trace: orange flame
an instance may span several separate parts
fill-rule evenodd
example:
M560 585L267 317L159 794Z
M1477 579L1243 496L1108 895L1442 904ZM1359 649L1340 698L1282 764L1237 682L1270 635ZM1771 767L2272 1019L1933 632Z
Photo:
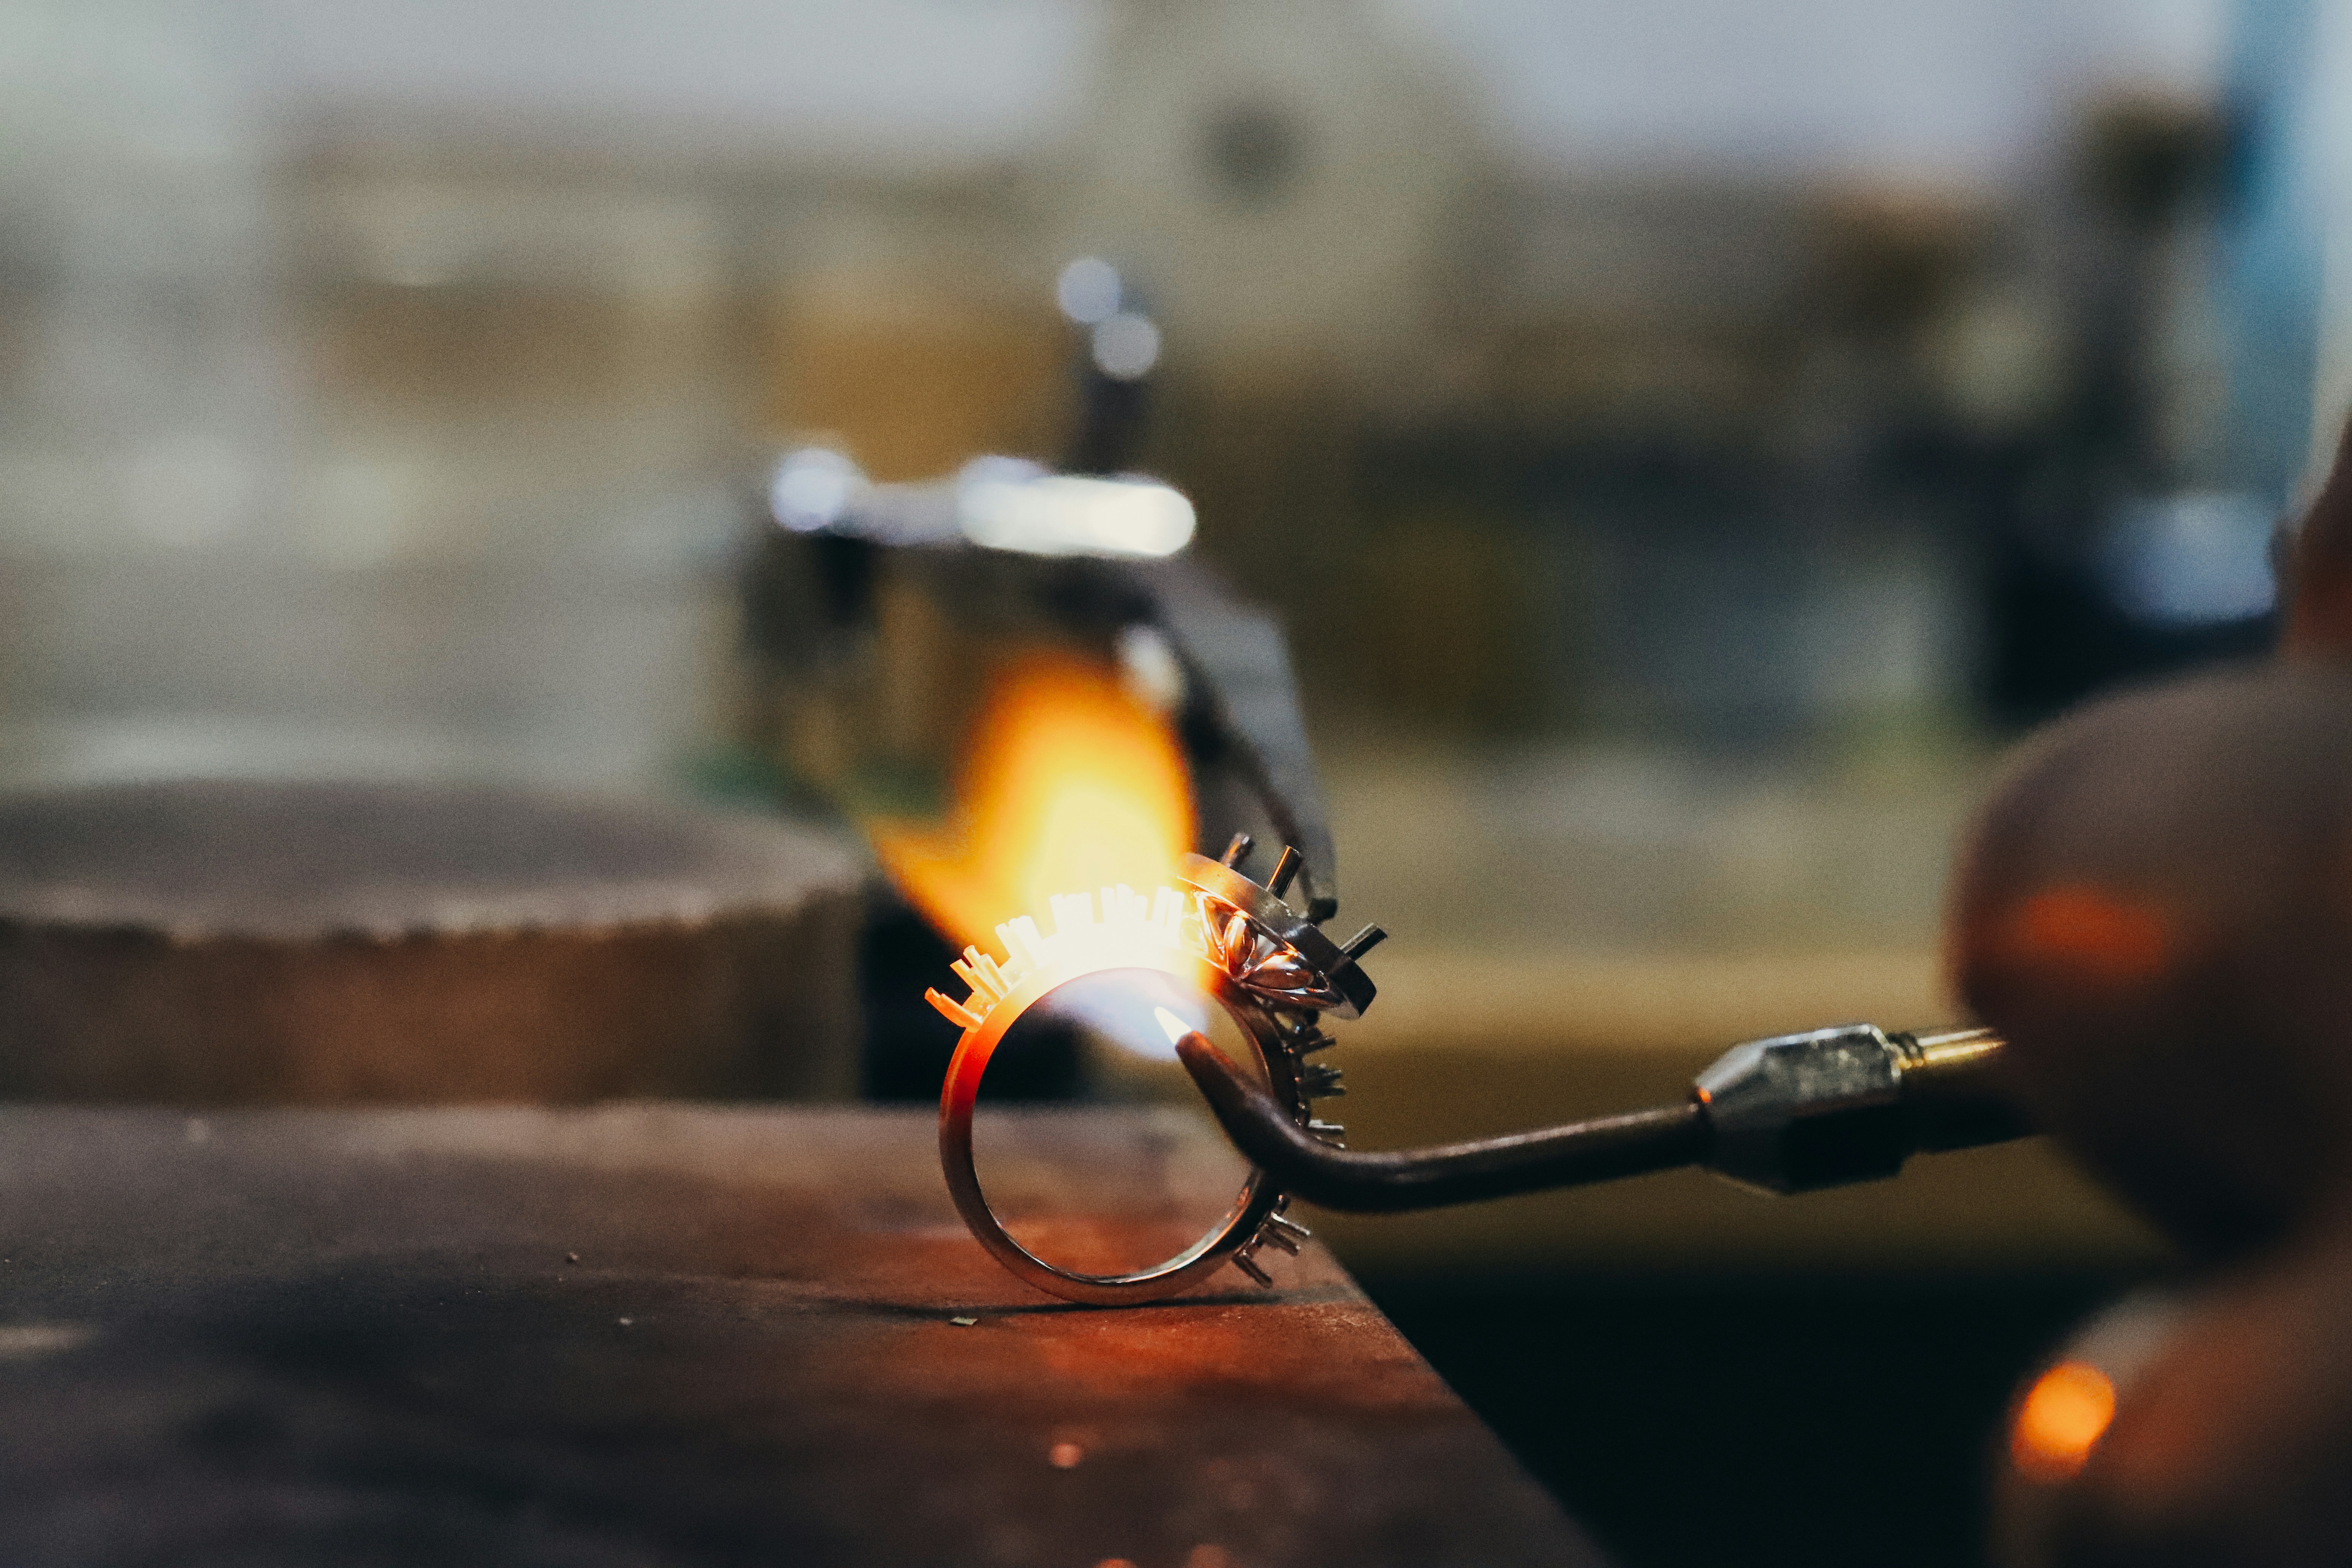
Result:
M2011 1458L2016 1470L2029 1479L2047 1483L2066 1479L2080 1471L2112 1421L2116 1406L2116 1390L2105 1373L2084 1362L2068 1361L2053 1367L2035 1382L2019 1408L2011 1436Z
M998 923L1018 914L1045 915L1050 897L1125 883L1147 889L1168 879L1193 837L1189 781L1177 742L1160 718L1125 691L1110 674L1067 654L1035 654L1015 660L997 675L960 762L950 817L937 826L889 821L868 824L869 836L884 868L920 911L958 944L984 942Z

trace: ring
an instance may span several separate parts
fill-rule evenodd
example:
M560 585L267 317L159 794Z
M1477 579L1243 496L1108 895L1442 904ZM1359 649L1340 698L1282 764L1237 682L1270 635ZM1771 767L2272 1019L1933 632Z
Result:
M1120 971L1149 971L1189 984L1222 1007L1249 1042L1273 1095L1307 1130L1336 1141L1345 1130L1309 1116L1310 1100L1341 1092L1339 1069L1304 1059L1334 1042L1317 1025L1326 1009L1353 1017L1371 1000L1371 987L1353 961L1369 941L1341 950L1269 892L1232 868L1248 846L1239 839L1224 862L1187 856L1180 889L1161 886L1148 899L1123 886L1051 899L1049 935L1026 915L996 927L1003 960L970 945L952 967L971 990L961 1003L931 988L926 1000L964 1030L949 1066L940 1103L940 1142L943 1172L956 1207L977 1240L1012 1273L1050 1294L1089 1304L1132 1304L1174 1295L1231 1262L1264 1287L1273 1283L1257 1256L1266 1245L1295 1255L1310 1232L1283 1214L1288 1200L1254 1166L1223 1218L1182 1252L1149 1268L1125 1274L1091 1274L1063 1268L1036 1256L1012 1236L986 1201L973 1161L973 1111L981 1081L996 1049L1019 1018L1075 981ZM1162 1008L1159 1016L1173 1039L1190 1026Z

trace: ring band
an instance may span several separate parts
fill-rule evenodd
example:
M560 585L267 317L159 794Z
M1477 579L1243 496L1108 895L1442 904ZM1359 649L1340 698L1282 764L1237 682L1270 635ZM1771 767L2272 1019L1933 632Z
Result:
M1017 1019L1065 985L1097 974L1143 966L1130 960L1119 964L1081 961L1048 965L1024 975L960 1041L950 1066L942 1095L939 1137L942 1165L954 1204L977 1240L1009 1271L1039 1289L1068 1300L1093 1304L1132 1304L1180 1292L1212 1273L1256 1237L1282 1199L1253 1166L1226 1215L1191 1247L1162 1263L1132 1273L1100 1275L1064 1268L1033 1254L1010 1234L985 1199L973 1161L972 1116L979 1086L995 1049ZM1237 991L1217 965L1199 959L1193 978L1203 994L1224 1008L1247 1037L1276 1099L1297 1114L1300 1108L1295 1061L1281 1043L1280 1026L1271 1014Z
M1273 1283L1255 1258L1262 1243L1295 1254L1310 1233L1281 1213L1288 1200L1254 1166L1224 1217L1182 1252L1150 1268L1127 1273L1093 1274L1063 1268L1037 1257L1012 1236L987 1202L974 1165L973 1116L980 1086L995 1051L1017 1021L1060 989L1093 975L1143 969L1189 983L1224 1011L1247 1038L1272 1094L1303 1127L1334 1140L1345 1130L1309 1118L1309 1098L1342 1092L1338 1068L1302 1065L1306 1056L1332 1043L1317 1025L1323 1011L1356 1017L1373 995L1354 958L1378 936L1376 927L1341 949L1264 888L1232 868L1248 844L1239 837L1223 862L1187 856L1181 869L1184 889L1160 887L1149 900L1125 886L1101 889L1100 919L1092 894L1051 899L1052 936L1024 916L995 928L1005 955L1002 963L972 946L951 966L971 990L961 1003L931 989L926 1000L962 1029L942 1087L939 1133L942 1167L954 1205L977 1240L1012 1273L1048 1293L1088 1304L1132 1304L1174 1295L1231 1261L1262 1286Z

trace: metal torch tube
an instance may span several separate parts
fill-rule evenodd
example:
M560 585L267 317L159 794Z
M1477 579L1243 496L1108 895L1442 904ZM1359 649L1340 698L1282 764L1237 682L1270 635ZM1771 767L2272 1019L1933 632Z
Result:
M2003 1043L1988 1030L1960 1030L1889 1035L1864 1024L1743 1043L1701 1074L1687 1102L1491 1139L1383 1153L1341 1151L1303 1128L1202 1035L1180 1039L1177 1051L1234 1144L1285 1190L1315 1204L1342 1211L1392 1212L1452 1205L1701 1163L1740 1184L1780 1194L1892 1176L1912 1152L1973 1147L2022 1136L2031 1131L2009 1104L1994 1077Z
M1235 1145L1286 1191L1326 1207L1358 1212L1393 1212L1470 1202L1560 1186L1585 1184L1694 1163L1705 1158L1712 1136L1704 1110L1695 1101L1486 1140L1393 1152L1351 1152L1335 1149L1294 1122L1276 1101L1245 1079L1216 1047L1199 1034L1180 1040L1176 1048Z

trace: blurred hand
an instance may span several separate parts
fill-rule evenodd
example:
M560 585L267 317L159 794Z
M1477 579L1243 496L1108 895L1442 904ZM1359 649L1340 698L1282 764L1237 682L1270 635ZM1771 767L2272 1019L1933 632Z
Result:
M2282 652L2270 668L2179 683L2097 705L2053 727L2021 752L1975 825L1959 869L1949 931L1955 980L1972 1007L2009 1037L2015 1090L2042 1125L2180 1243L2197 1276L2189 1308L2154 1358L2121 1388L2111 1426L2046 1515L2056 1523L2032 1555L2057 1563L2294 1563L2352 1561L2352 471L2343 452L2291 555Z

